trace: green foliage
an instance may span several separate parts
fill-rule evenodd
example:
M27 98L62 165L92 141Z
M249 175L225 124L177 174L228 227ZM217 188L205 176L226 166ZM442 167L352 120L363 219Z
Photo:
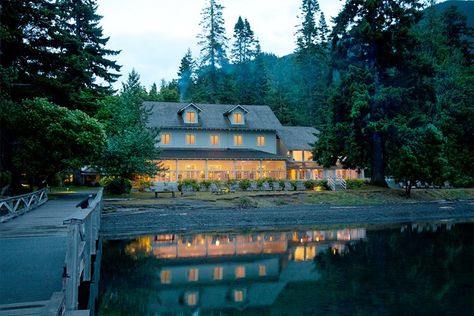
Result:
M364 188L367 184L367 182L363 179L347 179L346 182L346 188L349 189L359 189Z
M143 179L137 179L139 180L132 181L132 187L137 189L140 191L145 191L143 190L148 189L153 185L152 181Z
M258 207L258 203L256 201L249 197L243 196L245 197L240 197L238 200L238 207L244 209L253 208Z
M307 180L303 182L303 184L307 190L313 190L316 185L316 181L314 180Z
M99 155L105 144L105 135L103 127L97 120L78 110L70 110L56 105L44 99L25 100L18 108L11 120L10 130L14 131L18 144L14 149L13 160L17 169L21 170L34 179L52 181L55 174L69 171L92 163Z
M248 179L241 179L239 182L239 188L244 191L246 191L249 187L250 189L251 183L252 182Z
M129 76L128 81L124 84L120 95L107 99L102 105L98 118L104 122L107 132L107 143L99 161L97 163L102 170L107 174L127 178L131 178L135 175L152 176L160 169L156 162L159 153L155 145L158 130L148 128L146 124L149 116L149 111L141 105L146 94L143 88L140 84L138 74L133 71Z
M200 182L200 185L206 189L207 190L209 190L210 187L213 182L210 180L204 180Z
M199 183L194 179L186 179L184 180L180 180L178 184L178 190L182 191L183 186L186 187L191 187L195 193L199 191Z
M11 172L7 171L2 171L4 172L0 172L0 189L5 186L10 184L11 182L11 176L12 178Z
M104 189L108 194L115 195L127 194L130 193L132 186L132 181L128 179L122 177L110 176L105 176L99 182L100 186L104 187Z

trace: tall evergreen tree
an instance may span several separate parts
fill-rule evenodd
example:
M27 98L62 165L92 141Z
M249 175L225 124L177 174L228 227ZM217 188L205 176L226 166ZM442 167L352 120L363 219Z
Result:
M227 57L226 53L227 43L227 38L225 34L224 21L222 12L224 7L219 4L217 0L208 0L206 6L201 13L202 19L200 23L202 29L202 33L198 35L199 41L198 43L201 47L201 67L209 67L211 71L215 71L219 68L221 68L227 64Z
M194 79L193 77L194 73L195 63L192 57L192 54L189 48L185 56L181 60L181 61L178 73L178 83L180 99L181 102L186 102L191 100L193 84L194 84Z
M242 64L248 62L256 57L257 51L259 45L258 41L255 37L254 33L247 19L244 20L239 16L238 20L234 27L234 41L232 51L232 59L235 64Z
M297 79L299 88L298 99L298 110L306 116L313 118L313 124L317 126L321 125L321 114L326 98L327 81L328 71L328 51L326 43L323 43L324 36L324 32L327 32L327 25L318 26L317 19L320 14L319 4L317 0L302 0L301 11L301 24L296 34L297 35L296 62L299 71ZM326 23L323 15L319 22Z
M383 1L379 0L364 1L360 0L347 0L342 11L335 19L335 26L332 34L333 48L337 56L342 56L343 64L351 64L350 70L346 76L349 81L338 85L332 103L332 116L329 124L334 127L340 127L347 125L346 129L338 128L338 132L329 126L328 131L322 138L330 139L339 139L346 154L345 164L357 163L362 167L370 167L372 184L385 185L385 169L388 159L386 149L386 142L389 135L388 130L395 117L406 114L410 111L409 107L415 107L422 111L427 101L432 95L429 91L422 89L423 83L417 69L416 58L413 54L415 41L409 29L420 19L420 1L414 0ZM325 151L323 144L330 145L323 139L316 152L323 155ZM331 155L334 163L340 154L337 149ZM363 137L352 138L353 133L360 133ZM415 125L415 114L409 120ZM364 156L366 152L370 153L370 159ZM342 108L337 104L346 104ZM357 127L358 131L349 130ZM351 82L348 76L354 77ZM343 92L355 88L353 91ZM360 81L361 75L364 81ZM346 95L347 99L342 98Z

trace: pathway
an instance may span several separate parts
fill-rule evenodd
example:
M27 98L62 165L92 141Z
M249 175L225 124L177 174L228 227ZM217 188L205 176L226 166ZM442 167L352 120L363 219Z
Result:
M42 206L5 223L0 223L0 316L7 315L26 315L21 313L21 309L12 309L16 306L28 306L28 301L33 306L41 304L50 299L53 293L62 290L62 273L65 259L67 228L63 223L64 219L78 210L75 206L97 190L90 191L58 196L56 200L51 200Z

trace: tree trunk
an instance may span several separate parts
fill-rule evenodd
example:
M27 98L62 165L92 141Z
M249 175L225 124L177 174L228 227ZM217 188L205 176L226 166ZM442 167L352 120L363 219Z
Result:
M372 140L371 163L371 183L375 185L384 186L388 186L385 180L384 169L384 161L383 152L382 137L379 132L374 131L372 134Z

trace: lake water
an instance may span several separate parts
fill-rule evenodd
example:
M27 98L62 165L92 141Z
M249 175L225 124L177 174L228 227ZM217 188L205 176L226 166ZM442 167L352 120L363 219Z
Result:
M101 274L99 315L474 315L474 223L415 223L402 225L379 227L322 227L298 231L246 232L195 234L175 234L142 236L134 239L104 242Z

